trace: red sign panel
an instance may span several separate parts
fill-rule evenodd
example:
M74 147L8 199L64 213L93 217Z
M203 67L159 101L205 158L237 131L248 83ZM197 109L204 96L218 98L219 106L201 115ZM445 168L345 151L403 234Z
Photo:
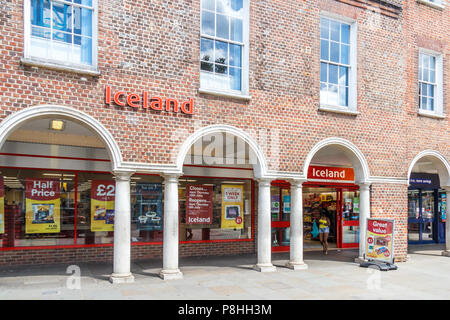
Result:
M213 197L213 186L193 185L186 185L186 224L211 224L213 219L212 209L213 207L212 201Z
M60 181L57 179L31 179L27 178L26 181L26 198L33 200L41 200L45 201L50 200L59 199L60 195Z
M114 201L115 199L115 181L105 180L106 181L98 180L94 180L92 181L91 192L91 198L100 201Z
M393 231L393 223L388 221L382 220L377 220L373 219L375 220L368 220L368 231L374 233L378 234L383 235L391 234Z
M353 168L332 167L320 166L309 166L308 171L308 179L334 180L353 181L354 179L354 172Z

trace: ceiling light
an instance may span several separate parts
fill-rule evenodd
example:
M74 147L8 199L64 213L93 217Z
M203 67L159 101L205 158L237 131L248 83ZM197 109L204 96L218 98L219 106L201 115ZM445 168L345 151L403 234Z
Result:
M50 129L52 130L59 131L63 131L65 127L65 122L61 120L50 120Z

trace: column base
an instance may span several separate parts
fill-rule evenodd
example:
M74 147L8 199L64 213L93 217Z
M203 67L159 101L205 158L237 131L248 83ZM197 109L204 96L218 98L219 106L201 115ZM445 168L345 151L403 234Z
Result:
M354 259L354 262L359 264L366 261L363 257L358 257Z
M444 250L446 251L442 251L442 256L445 256L450 257L450 251Z
M276 267L269 263L270 264L256 264L253 269L260 272L274 272L276 271Z
M303 262L288 262L286 263L286 267L287 267L294 270L304 270L308 269L308 265Z
M112 284L131 283L133 283L135 278L134 277L131 273L123 274L118 274L114 273L110 276L109 280Z
M183 273L178 269L174 269L176 270L162 270L159 275L161 279L166 280L175 280L182 279L183 277Z

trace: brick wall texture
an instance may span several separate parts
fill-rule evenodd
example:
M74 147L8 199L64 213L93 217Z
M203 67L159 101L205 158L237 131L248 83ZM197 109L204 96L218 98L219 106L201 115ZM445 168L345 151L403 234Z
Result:
M380 1L326 0L311 1L285 0L250 0L250 42L249 81L251 100L246 101L197 93L200 83L199 67L200 45L200 0L139 1L125 0L99 1L98 28L98 67L102 75L90 76L27 66L19 63L24 53L24 31L23 7L26 0L0 0L0 119L29 107L44 104L67 106L84 112L99 120L110 132L119 145L124 161L159 164L174 163L179 149L186 137L202 127L214 124L226 124L242 129L257 141L259 130L278 132L277 148L261 145L270 170L293 172L302 172L306 157L315 144L328 137L340 137L352 142L365 156L372 176L407 178L408 169L415 156L423 150L432 149L450 159L448 106L450 86L449 75L450 70L449 55L450 5L441 10L422 4L415 0ZM323 10L357 21L357 116L319 111L320 17ZM432 49L443 54L444 76L444 120L418 116L418 48ZM371 192L372 215L378 217L394 217L397 224L396 247L395 253L399 260L406 259L407 239L407 185L374 183ZM188 115L104 105L104 85L110 85L114 91L139 92L147 90L153 95L185 101L189 98L195 99L195 114ZM4 251L0 253L0 264L37 263L48 259L52 261L111 260L111 247L79 249L19 251ZM255 252L255 242L241 242L180 245L180 255ZM158 246L133 246L133 258L160 256L162 248Z

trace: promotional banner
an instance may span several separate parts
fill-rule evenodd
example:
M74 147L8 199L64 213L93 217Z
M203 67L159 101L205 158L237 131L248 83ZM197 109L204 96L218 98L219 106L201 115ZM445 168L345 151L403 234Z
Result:
M212 224L213 218L213 186L193 185L189 185L189 183L186 187L186 224Z
M158 230L162 230L162 214L163 210L162 205L162 183L136 183L136 203L139 214L137 218L138 222L137 225L137 229L142 230L153 231Z
M377 260L385 262L393 263L394 233L394 220L388 219L367 219L366 247L366 258L368 259Z
M5 224L4 205L4 183L3 176L0 176L0 234L3 234L5 231Z
M59 179L34 179L28 178L26 181L26 212L25 231L27 234L42 233L60 233L60 183Z
M115 181L92 180L91 191L91 232L104 231L113 231L114 229L115 188Z
M222 204L221 227L223 229L243 229L243 186L233 185L222 185Z

